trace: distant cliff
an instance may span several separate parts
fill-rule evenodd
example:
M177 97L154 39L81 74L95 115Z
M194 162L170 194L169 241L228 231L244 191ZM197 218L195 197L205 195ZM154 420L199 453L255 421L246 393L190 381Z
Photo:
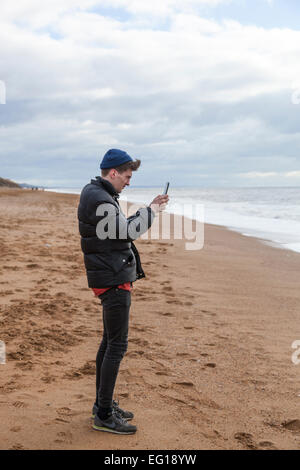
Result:
M0 187L6 187L17 188L21 188L19 187L21 186L16 183L10 180L6 179L0 177Z

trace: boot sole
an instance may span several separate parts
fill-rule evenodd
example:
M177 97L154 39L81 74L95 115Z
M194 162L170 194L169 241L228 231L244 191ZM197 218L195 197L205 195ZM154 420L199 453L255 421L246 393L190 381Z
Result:
M137 431L119 431L105 427L100 427L93 424L92 428L98 431L102 431L107 432L119 434L124 435L133 434Z
M130 421L134 418L129 417L131 418L126 418L125 417L126 421ZM94 419L96 415L94 414L92 414L92 419Z

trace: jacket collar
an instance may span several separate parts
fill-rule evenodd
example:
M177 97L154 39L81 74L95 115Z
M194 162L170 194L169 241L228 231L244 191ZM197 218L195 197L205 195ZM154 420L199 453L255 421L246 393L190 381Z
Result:
M94 184L99 186L103 186L106 191L109 192L114 199L118 199L119 198L119 194L115 189L113 185L107 180L101 177L102 176L97 176L96 178L91 180L91 184Z

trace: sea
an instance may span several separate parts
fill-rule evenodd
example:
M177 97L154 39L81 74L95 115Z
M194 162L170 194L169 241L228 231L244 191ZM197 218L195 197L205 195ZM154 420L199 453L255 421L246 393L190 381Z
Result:
M300 252L300 187L258 187L236 188L206 188L174 187L170 186L169 193L169 202L165 211L197 219L207 223L223 226L243 234L245 236L256 237L267 243L279 248ZM137 204L148 205L157 195L162 193L162 187L136 187L132 186L125 189L120 195L120 200L126 200ZM80 194L82 188L50 188L45 190L67 193ZM203 211L196 209L202 206Z

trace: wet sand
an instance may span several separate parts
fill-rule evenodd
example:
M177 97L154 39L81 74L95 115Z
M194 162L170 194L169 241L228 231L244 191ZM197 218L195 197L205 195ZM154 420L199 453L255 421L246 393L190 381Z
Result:
M0 449L300 449L300 366L292 363L292 343L300 338L300 254L266 245L257 239L246 237L218 226L205 225L205 244L202 250L186 251L184 240L136 240L146 277L136 282L133 288L128 351L121 364L115 395L123 408L133 411L138 431L135 435L122 436L94 431L91 426L91 410L95 396L95 358L102 331L100 302L87 287L77 223L78 196L28 190L0 189L0 253L0 339L6 343L7 363L0 365Z

